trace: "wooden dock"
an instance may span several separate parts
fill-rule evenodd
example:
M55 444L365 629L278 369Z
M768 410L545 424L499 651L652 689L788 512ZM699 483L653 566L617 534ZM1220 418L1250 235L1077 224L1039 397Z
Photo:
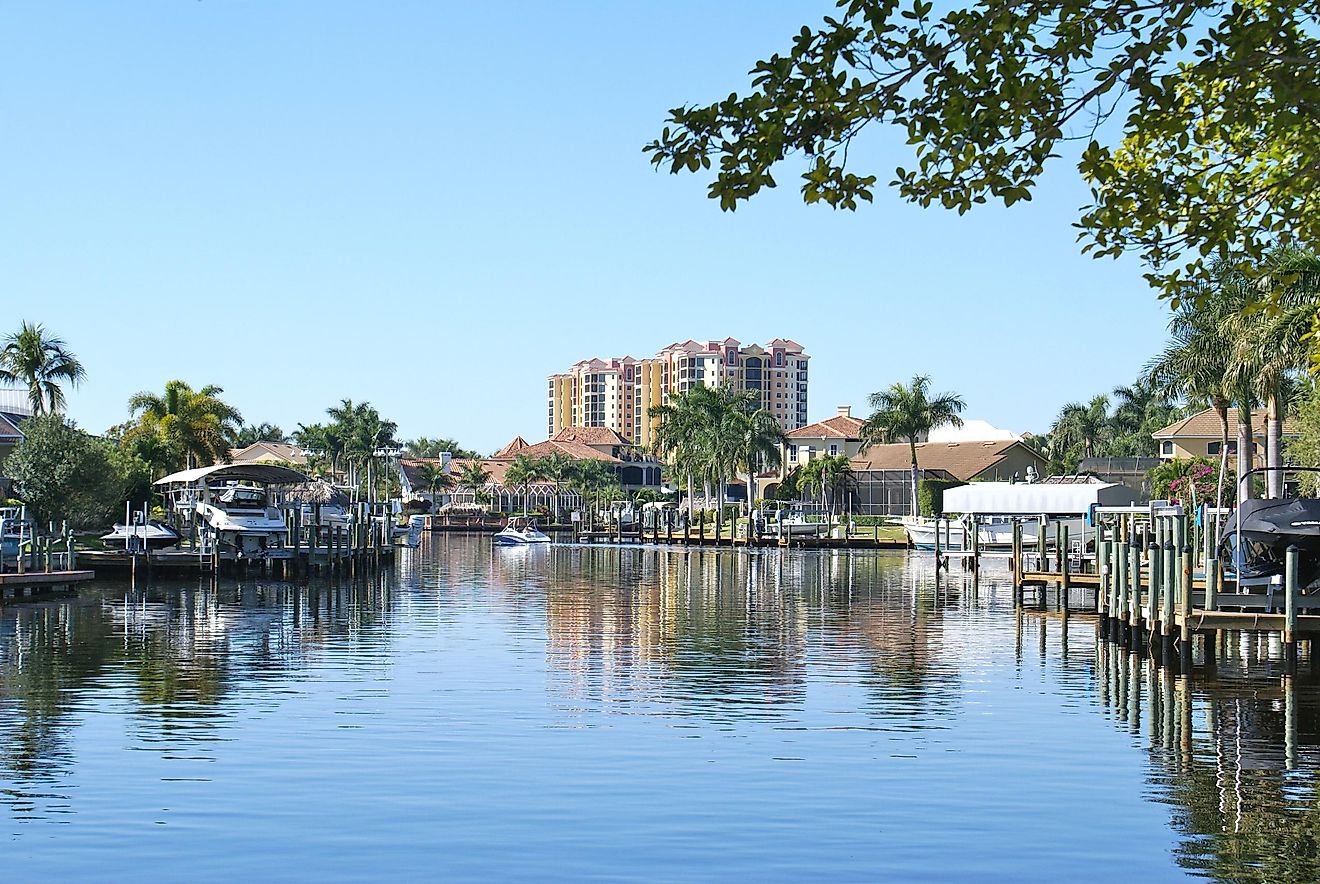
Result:
M690 526L685 530L661 529L620 530L614 529L581 529L572 534L572 541L589 544L640 544L662 546L688 546L734 548L850 549L881 550L905 550L910 548L908 542L863 535L835 536L737 536L717 535L711 530L702 530L702 526Z
M1150 653L1159 664L1190 668L1199 643L1201 660L1213 660L1217 646L1231 633L1275 633L1280 639L1286 671L1296 671L1300 644L1305 641L1313 666L1318 659L1316 640L1320 638L1320 593L1306 593L1298 585L1298 549L1287 549L1284 574L1242 585L1222 573L1209 540L1195 547L1196 527L1181 510L1153 515L1148 524L1139 524L1134 515L1095 525L1095 556L1037 555L1031 569L1017 529L1011 560L1015 606L1024 607L1029 591L1036 606L1044 609L1049 587L1056 587L1055 600L1063 612L1091 613L1098 617L1103 638L1134 653ZM1068 607L1075 589L1091 595L1081 610Z
M26 594L67 590L79 584L93 580L96 574L91 570L59 570L51 571L0 573L0 599L11 598L21 598Z

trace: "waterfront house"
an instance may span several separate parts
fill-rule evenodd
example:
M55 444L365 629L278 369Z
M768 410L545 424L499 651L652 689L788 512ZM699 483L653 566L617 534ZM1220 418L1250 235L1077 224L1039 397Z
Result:
M307 457L299 446L281 442L259 441L240 449L231 449L230 454L231 463L284 463L302 466L307 465Z
M857 456L862 450L861 434L864 421L851 415L851 406L839 406L835 416L790 431L785 434L784 452L781 458L781 473L785 475L795 467L806 464L818 457L844 455L850 458Z
M1030 475L1044 476L1047 469L1047 459L1017 438L995 440L917 443L917 455L921 478L956 482L1025 480ZM850 460L854 480L853 511L859 514L901 516L910 514L911 504L910 479L911 453L908 443L873 445Z
M1218 458L1221 452L1222 440L1222 427L1215 409L1206 409L1190 416L1176 421L1152 434L1159 447L1160 460L1174 460L1202 457ZM1267 416L1265 410L1254 410L1251 415L1255 457L1262 458L1265 452ZM1231 407L1228 411L1229 434L1228 455L1235 458L1238 447L1237 432L1238 410ZM1298 436L1295 420L1285 419L1282 429L1284 440Z

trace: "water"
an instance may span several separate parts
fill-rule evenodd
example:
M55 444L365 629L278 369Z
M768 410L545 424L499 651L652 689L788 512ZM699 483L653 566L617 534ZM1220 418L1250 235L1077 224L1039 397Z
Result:
M0 608L0 796L5 880L140 878L345 880L402 876L449 879L950 880L1172 879L1189 874L1244 880L1320 878L1320 807L1317 802L1320 691L1305 683L1283 685L1269 647L1246 645L1222 661L1215 678L1176 679L1097 643L1094 620L1015 616L1006 574L989 569L976 584L958 572L936 584L929 559L893 554L574 548L492 550L484 540L436 535L403 556L394 572L364 584L172 583L137 592L110 582L72 597Z

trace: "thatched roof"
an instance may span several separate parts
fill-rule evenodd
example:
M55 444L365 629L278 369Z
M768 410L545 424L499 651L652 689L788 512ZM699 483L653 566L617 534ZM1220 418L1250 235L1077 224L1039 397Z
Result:
M478 504L460 503L449 503L438 508L437 513L454 513L463 514L467 513L476 514L485 514L486 508Z
M298 504L347 506L350 502L348 495L327 482L320 480L314 480L309 482L289 487L285 492L284 497L288 502Z

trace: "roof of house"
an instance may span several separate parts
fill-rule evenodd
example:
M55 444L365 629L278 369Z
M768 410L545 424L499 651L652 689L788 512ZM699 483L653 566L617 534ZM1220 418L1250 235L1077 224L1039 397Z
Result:
M1203 438L1220 439L1222 430L1218 415L1213 408L1209 408L1174 422L1152 434L1153 438L1159 439L1170 438ZM1264 436L1267 415L1264 410L1252 410L1251 415L1254 435ZM1231 436L1235 434L1238 418L1238 408L1229 408L1226 413ZM1290 418L1284 420L1282 431L1284 435L1297 435L1298 431L1295 421Z
M529 447L529 443L519 434L491 457L496 459L507 458L511 458Z
M629 445L627 441L614 430L604 427L565 427L553 436L550 441L557 442L577 443L596 446L608 446Z
M299 446L281 442L259 441L240 449L235 449L230 451L231 461L241 463L266 462L284 462L299 465L307 464L307 458Z
M1045 458L1039 453L1017 440L994 440L982 442L917 443L918 466L924 470L945 472L960 480L970 480L992 468L1015 449L1019 447L1044 466ZM912 457L907 443L872 445L850 460L854 472L909 469Z
M17 442L23 438L23 434L17 425L17 421L11 420L0 413L0 440L12 441Z
M860 438L862 428L864 421L858 418L844 415L837 415L830 418L789 431L785 434L788 439L809 438L838 438L851 439Z
M544 457L557 453L575 460L599 460L609 462L619 462L619 459L588 444L576 441L561 441L557 438L535 444L530 446L519 453L535 458Z

